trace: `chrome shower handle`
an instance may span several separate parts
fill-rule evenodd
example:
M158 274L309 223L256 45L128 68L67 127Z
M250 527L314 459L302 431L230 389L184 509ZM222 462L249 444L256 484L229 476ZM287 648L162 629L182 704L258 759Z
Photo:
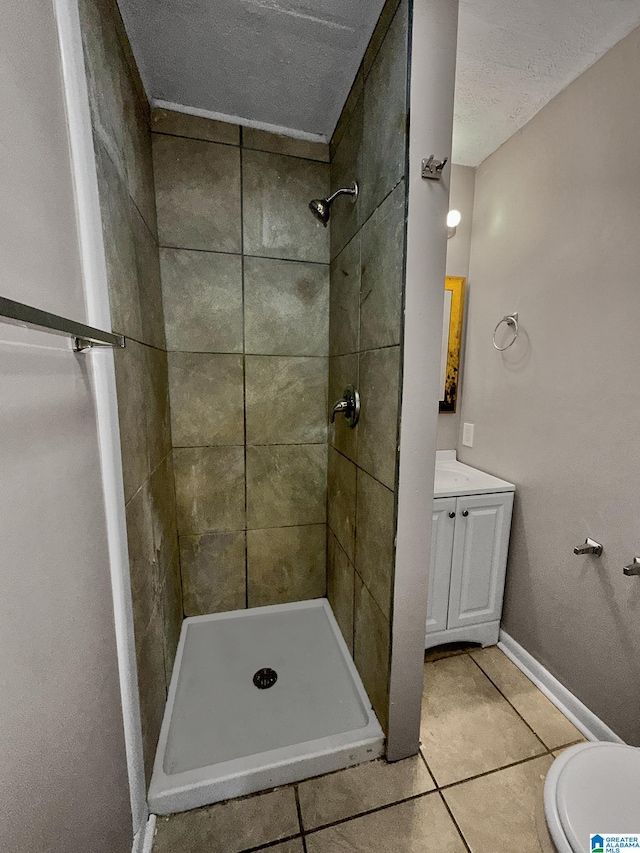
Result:
M350 428L354 428L357 424L360 414L360 395L353 385L348 385L343 392L343 397L334 404L331 414L331 423L335 422L336 414L344 414L347 424Z

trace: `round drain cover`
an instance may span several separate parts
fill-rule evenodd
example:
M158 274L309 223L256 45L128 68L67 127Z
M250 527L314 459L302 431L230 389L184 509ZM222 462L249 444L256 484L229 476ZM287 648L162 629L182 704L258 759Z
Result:
M266 689L272 687L276 682L278 677L276 672L270 668L262 668L255 673L253 677L253 682L256 687L260 689Z

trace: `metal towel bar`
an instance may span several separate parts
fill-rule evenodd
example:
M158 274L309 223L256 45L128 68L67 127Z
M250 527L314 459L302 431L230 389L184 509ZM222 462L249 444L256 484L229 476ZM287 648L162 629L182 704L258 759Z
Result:
M120 334L104 331L6 298L0 296L0 318L5 318L18 323L68 335L73 339L74 344L73 348L76 353L95 346L102 346L125 347L125 337Z
M513 312L515 313L503 317L497 324L494 330L493 337L493 347L501 353L513 345L517 339L519 330L518 325L518 312ZM496 340L496 336L498 329L504 322L513 330L513 338L504 346L498 346Z

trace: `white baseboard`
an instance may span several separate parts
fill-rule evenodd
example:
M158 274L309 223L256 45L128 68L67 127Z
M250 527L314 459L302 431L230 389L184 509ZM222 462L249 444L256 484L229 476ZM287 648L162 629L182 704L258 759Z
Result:
M151 814L146 822L134 838L132 853L152 853L152 849L155 832L156 822L156 814Z
M583 734L589 741L603 741L617 743L625 742L559 681L529 653L505 632L501 630L498 646L505 654L550 700Z

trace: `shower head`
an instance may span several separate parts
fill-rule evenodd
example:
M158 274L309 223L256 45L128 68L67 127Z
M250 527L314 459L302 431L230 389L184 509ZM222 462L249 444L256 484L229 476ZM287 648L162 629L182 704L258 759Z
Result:
M343 188L339 189L326 199L314 199L309 203L309 207L315 217L326 227L330 219L331 207L334 200L340 195L350 195L352 203L356 202L358 196L359 188L355 181L352 188Z
M326 227L330 217L330 203L328 199L314 199L309 203L309 207L316 218Z

